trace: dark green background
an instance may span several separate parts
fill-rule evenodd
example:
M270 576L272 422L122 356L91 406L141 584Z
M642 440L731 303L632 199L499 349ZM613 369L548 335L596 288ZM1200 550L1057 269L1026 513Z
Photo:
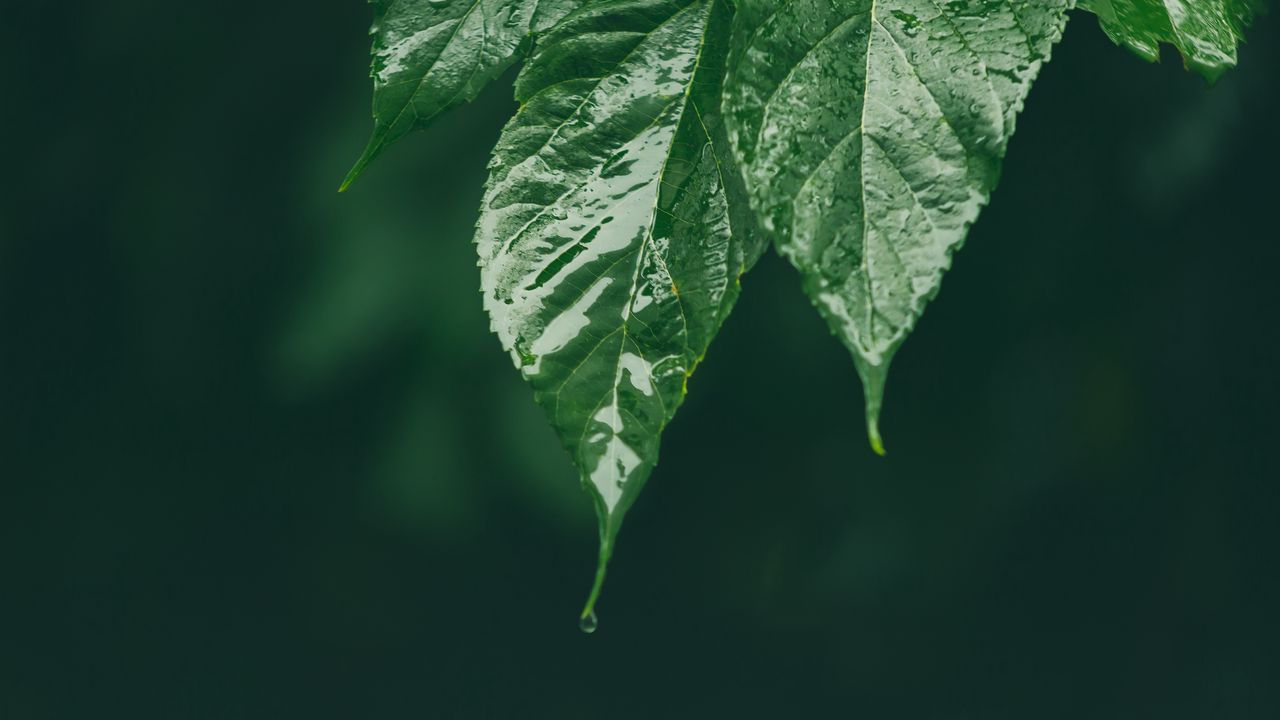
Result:
M470 242L488 151L512 106L509 82L389 153L345 196L334 192L369 129L365 5L290 1L270 3L22 3L0 20L0 188L0 718L584 718L731 717L1002 718L1271 718L1280 716L1278 413L1280 22L1261 20L1238 69L1211 90L1174 60L1150 67L1108 44L1091 17L1079 15L1030 98L999 189L929 313L897 359L883 421L890 457L875 458L865 444L859 388L850 360L803 298L795 274L771 254L745 279L743 300L709 355L664 443L663 461L624 529L593 637L575 629L594 561L594 519L566 457L487 327Z

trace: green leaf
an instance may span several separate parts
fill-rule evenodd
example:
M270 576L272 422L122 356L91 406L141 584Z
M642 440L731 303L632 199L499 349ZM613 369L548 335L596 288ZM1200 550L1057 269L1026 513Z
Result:
M1114 42L1130 49L1144 59L1154 62L1159 60L1160 44L1171 44L1179 50L1187 66L1212 81L1237 63L1237 48L1260 3L1250 0L1083 0L1080 6L1097 14L1103 28Z
M659 436L683 400L687 381L737 297L739 276L762 252L746 221L731 209L731 199L741 193L741 178L730 166L719 107L731 11L723 0L608 0L588 4L546 35L516 83L521 109L504 131L496 149L477 233L485 305L497 335L535 392L579 470L599 515L600 549L597 577L582 617L590 618L622 520L658 460Z
M864 384L869 437L876 452L883 452L877 422L890 361L939 287L941 278L996 183L1001 161L1029 86L1062 30L1070 0L739 0L725 95L726 119L755 210L782 252L801 272L807 294L851 352Z
M511 66L533 33L547 30L585 0L373 0L375 20L370 33L374 37L371 75L374 80L373 116L376 124L367 148L342 184L344 191L383 149L414 130L424 128L445 111L472 99L489 83Z

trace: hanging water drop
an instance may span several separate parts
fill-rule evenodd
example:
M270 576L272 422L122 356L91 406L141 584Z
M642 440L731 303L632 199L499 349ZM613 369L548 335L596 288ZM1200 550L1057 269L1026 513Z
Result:
M590 634L594 633L598 627L598 619L593 610L580 618L579 624L579 628L583 633Z

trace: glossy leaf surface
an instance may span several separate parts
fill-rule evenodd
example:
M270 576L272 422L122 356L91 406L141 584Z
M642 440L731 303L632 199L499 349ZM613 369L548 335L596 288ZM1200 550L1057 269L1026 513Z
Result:
M514 63L534 32L544 31L581 4L584 0L374 0L375 20L370 33L374 37L371 75L374 81L373 114L376 126L366 149L343 183L345 189L384 148L412 131L426 126L443 112L469 100Z
M684 398L685 384L738 295L738 277L761 253L743 219L731 210L731 196L740 196L741 177L729 170L727 143L718 113L731 11L722 0L609 0L589 3L546 35L516 83L521 109L504 131L496 149L477 233L484 298L493 328L543 405L594 499L600 522L600 557L596 582L583 616L589 618L622 519L658 460L659 436Z
M1212 81L1237 63L1237 48L1258 4L1252 0L1083 0L1081 6L1095 13L1107 34L1117 43L1130 49L1144 59L1158 61L1160 44L1171 44L1179 50L1187 66Z
M943 274L997 181L1000 163L1030 85L1064 26L1069 0L740 0L725 93L726 120L737 157L743 167L752 204L780 251L800 270L807 294L851 352L864 384L869 435L876 451L883 452L877 425L886 376L891 359L938 290Z

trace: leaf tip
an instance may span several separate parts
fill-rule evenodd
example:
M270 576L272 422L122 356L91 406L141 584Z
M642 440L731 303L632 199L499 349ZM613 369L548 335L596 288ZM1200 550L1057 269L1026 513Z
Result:
M865 402L865 413L868 439L872 450L879 456L883 457L887 454L879 427L879 423L884 391L887 378L888 365L887 360L877 364L858 362L859 373L863 381Z
M383 146L383 135L375 133L359 158L346 176L338 189L338 193L344 193L362 174L371 161L377 157Z
M345 193L348 189L362 173L369 160L367 152L357 162L348 173L341 184L338 189L338 193Z
M595 606L603 586L608 560L605 548L602 546L592 587L587 600L579 616L579 628L586 634L594 633L598 626L598 621L595 611Z
M596 571L590 592L579 617L579 628L585 633L590 634L594 632L598 626L598 621L595 611L595 606L602 590L609 561L611 556L613 535L616 531L609 515L606 513L601 515L601 528L600 543ZM605 512L598 507L599 512Z
M868 418L868 437L872 450L879 456L883 457L887 455L878 426L878 419Z

